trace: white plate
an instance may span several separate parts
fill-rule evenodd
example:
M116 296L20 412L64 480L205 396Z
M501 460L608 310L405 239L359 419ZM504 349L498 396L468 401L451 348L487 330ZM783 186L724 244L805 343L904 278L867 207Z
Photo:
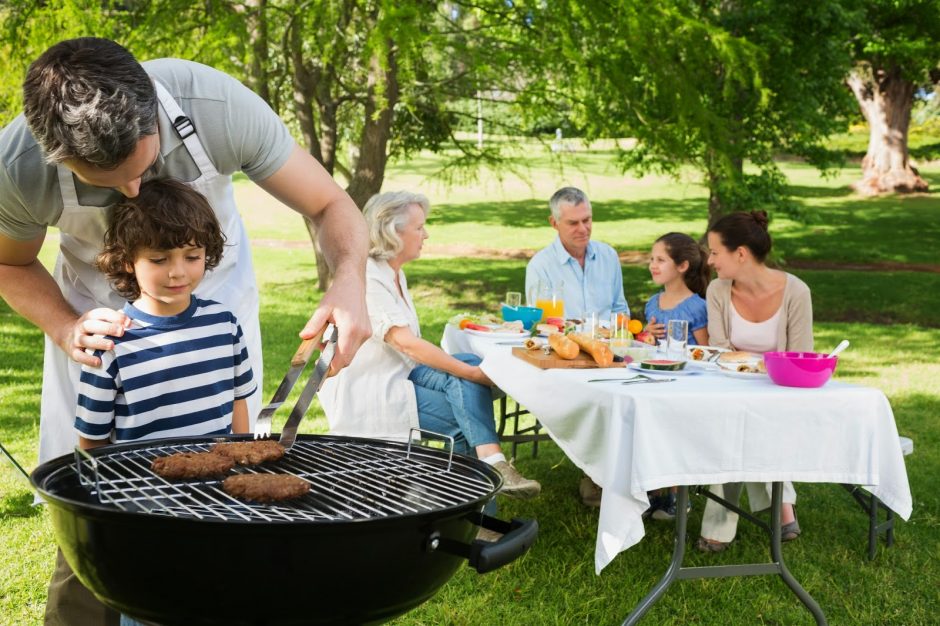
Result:
M462 331L475 336L486 337L496 339L501 339L514 338L522 340L528 337L528 333L525 331L483 331L467 328Z
M662 375L667 376L677 375L681 376L688 375L695 375L701 373L700 370L694 369L689 369L687 364L685 369L677 370L655 370L642 368L638 362L630 362L627 367L632 370L646 374Z
M754 372L738 372L738 371L719 368L718 371L723 375L734 378L754 380L764 379L769 381L769 378L766 373Z

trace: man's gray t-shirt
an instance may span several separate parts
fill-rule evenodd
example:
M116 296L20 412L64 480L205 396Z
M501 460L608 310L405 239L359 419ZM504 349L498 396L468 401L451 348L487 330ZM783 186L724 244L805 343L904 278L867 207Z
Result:
M141 63L148 73L163 84L192 122L209 158L220 173L227 175L240 170L257 182L275 173L287 160L295 144L285 125L262 99L229 75L197 63L176 59L161 59ZM40 149L21 115L0 132L0 233L17 240L33 239L41 235L46 226L56 224L63 208L56 167L45 163ZM171 177L186 182L199 178L199 170L161 106L159 116L160 156L143 179ZM85 185L74 178L80 204L94 206L109 206L123 198L117 191Z

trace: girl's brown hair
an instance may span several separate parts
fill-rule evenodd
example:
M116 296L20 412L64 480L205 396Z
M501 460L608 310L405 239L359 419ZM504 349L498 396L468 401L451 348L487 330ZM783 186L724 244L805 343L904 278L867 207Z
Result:
M667 253L677 266L688 261L688 268L683 275L684 282L689 289L703 298L705 298L707 286L710 280L710 269L707 264L708 255L702 246L691 237L683 233L670 232L657 239L655 243L663 242Z
M147 248L166 250L194 245L206 249L206 271L216 267L221 260L225 238L215 213L203 195L180 182L173 180L144 182L137 197L125 199L113 208L102 252L97 255L95 266L107 276L115 289L121 296L133 301L140 297L140 289L133 271L133 264L140 249Z

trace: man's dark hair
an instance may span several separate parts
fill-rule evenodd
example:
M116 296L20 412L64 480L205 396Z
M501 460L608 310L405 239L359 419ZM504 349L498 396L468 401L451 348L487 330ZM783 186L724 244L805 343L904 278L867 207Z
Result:
M107 39L86 37L63 41L52 46L30 65L23 86L24 114L28 127L43 150L46 162L54 164L73 158L107 170L113 170L129 157L142 137L157 133L157 97L153 83L143 68L125 48Z

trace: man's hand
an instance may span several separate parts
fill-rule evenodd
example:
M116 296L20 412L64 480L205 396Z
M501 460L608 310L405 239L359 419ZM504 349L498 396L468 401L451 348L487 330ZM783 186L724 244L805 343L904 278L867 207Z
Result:
M337 276L330 288L321 300L318 308L300 333L300 338L307 339L315 337L322 333L328 323L332 321L339 333L336 352L331 365L331 374L334 374L349 364L361 345L371 336L371 326L364 296L365 288L360 278L350 278Z
M131 323L131 319L123 312L105 308L98 308L87 312L76 320L69 330L63 334L65 338L58 346L73 360L81 364L96 367L101 365L101 360L85 350L111 350L114 346L114 342L106 336L118 337L122 336Z

